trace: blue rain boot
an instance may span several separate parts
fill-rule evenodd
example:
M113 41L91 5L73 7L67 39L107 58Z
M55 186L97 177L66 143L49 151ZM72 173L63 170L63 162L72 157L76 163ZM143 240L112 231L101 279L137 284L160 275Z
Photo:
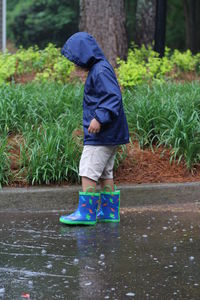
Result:
M119 222L120 220L120 190L112 191L112 188L110 192L107 192L104 189L104 191L100 193L101 201L100 206L97 213L97 221L100 222Z
M61 223L71 225L95 225L97 220L96 221L97 209L100 196L100 193L90 192L85 191L87 192L79 192L79 204L77 210L73 213L69 215L61 216L59 220Z

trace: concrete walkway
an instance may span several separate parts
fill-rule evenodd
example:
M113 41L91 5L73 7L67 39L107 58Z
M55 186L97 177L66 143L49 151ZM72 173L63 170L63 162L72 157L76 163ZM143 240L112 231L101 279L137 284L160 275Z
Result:
M76 206L78 199L77 195L81 188L80 186L66 186L64 187L41 187L19 188L4 188L0 190L0 211L25 211L29 210L34 211L54 211L52 210L60 211L65 210L72 211ZM117 187L121 190L121 207L130 207L150 205L173 204L193 202L200 203L200 182L195 182L193 183L182 183L160 184L122 185Z

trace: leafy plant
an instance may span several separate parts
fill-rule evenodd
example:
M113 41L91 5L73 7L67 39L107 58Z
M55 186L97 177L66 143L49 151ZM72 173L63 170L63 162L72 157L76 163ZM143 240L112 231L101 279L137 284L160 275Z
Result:
M10 168L9 157L7 143L7 137L5 136L1 136L0 139L0 188L1 188L3 184L8 185L10 176L11 176L11 172Z
M151 46L146 49L144 45L139 49L133 45L133 48L129 50L128 54L127 61L123 61L118 58L118 67L117 72L119 81L122 86L127 87L135 86L135 85L143 83L144 81L148 82L150 80L158 80L163 81L167 75L171 72L173 68L172 64L168 58L169 53L169 49L167 47L165 57L159 59L159 54L153 50Z
M175 49L171 57L171 60L173 64L177 69L178 67L179 72L183 71L185 72L190 71L194 71L195 69L196 61L195 56L193 56L191 51L189 49L186 51L182 53L179 50Z
M60 54L60 49L56 48L54 44L49 44L44 50L40 50L37 46L26 49L21 48L14 54L9 54L8 52L5 54L0 54L0 84L7 82L14 81L18 76L29 74L34 75L36 81L43 82L50 81L56 81L60 83L68 83L70 75L74 68L73 64L63 56Z
M15 56L12 55L8 53L4 54L0 52L0 85L8 80L11 80L14 74L15 74L16 68L16 60Z
M165 56L159 59L159 55L150 46L146 49L143 45L139 50L135 45L132 45L132 49L129 50L127 60L125 61L118 59L118 65L117 72L119 81L122 86L126 87L130 87L135 86L144 82L150 82L154 81L161 82L180 76L183 72L199 72L200 60L199 54L193 55L190 50L183 52L179 52L181 51L175 49L173 53L169 48L165 47Z

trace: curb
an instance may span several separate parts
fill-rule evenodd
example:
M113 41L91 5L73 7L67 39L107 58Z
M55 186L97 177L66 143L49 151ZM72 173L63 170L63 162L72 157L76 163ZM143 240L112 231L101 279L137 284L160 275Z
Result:
M64 187L41 187L19 188L3 188L0 192L0 211L61 211L65 210L70 211L74 210L77 204L78 199L77 194L81 190L81 186L66 186ZM194 182L190 183L177 183L155 184L125 185L121 185L118 187L121 191L121 207L130 207L152 205L175 204L194 202L200 202L200 182Z

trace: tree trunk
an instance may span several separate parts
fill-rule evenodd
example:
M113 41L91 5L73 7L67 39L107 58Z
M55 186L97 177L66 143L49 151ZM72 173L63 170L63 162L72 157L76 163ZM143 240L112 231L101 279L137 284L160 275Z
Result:
M199 16L200 10L200 1L198 0L183 0L184 6L184 10L186 25L186 47L190 49L193 53L197 53L200 49L200 20Z
M153 43L155 34L155 27L156 7L156 0L139 0L137 1L136 22L136 42L140 47L143 43L146 46Z
M167 0L157 0L156 7L156 11L155 30L155 43L154 50L160 54L160 58L164 56L165 46L165 41L166 23L167 5Z
M137 0L125 0L125 4L126 20L126 27L127 33L128 45L131 45L131 41L132 42L136 40L135 32L136 24L136 16Z
M80 0L80 22L79 27L80 31L85 31L89 33L94 36L97 41L102 49L105 55L112 65L115 66L117 57L124 59L126 58L127 50L127 39L125 25L125 13L124 0Z

